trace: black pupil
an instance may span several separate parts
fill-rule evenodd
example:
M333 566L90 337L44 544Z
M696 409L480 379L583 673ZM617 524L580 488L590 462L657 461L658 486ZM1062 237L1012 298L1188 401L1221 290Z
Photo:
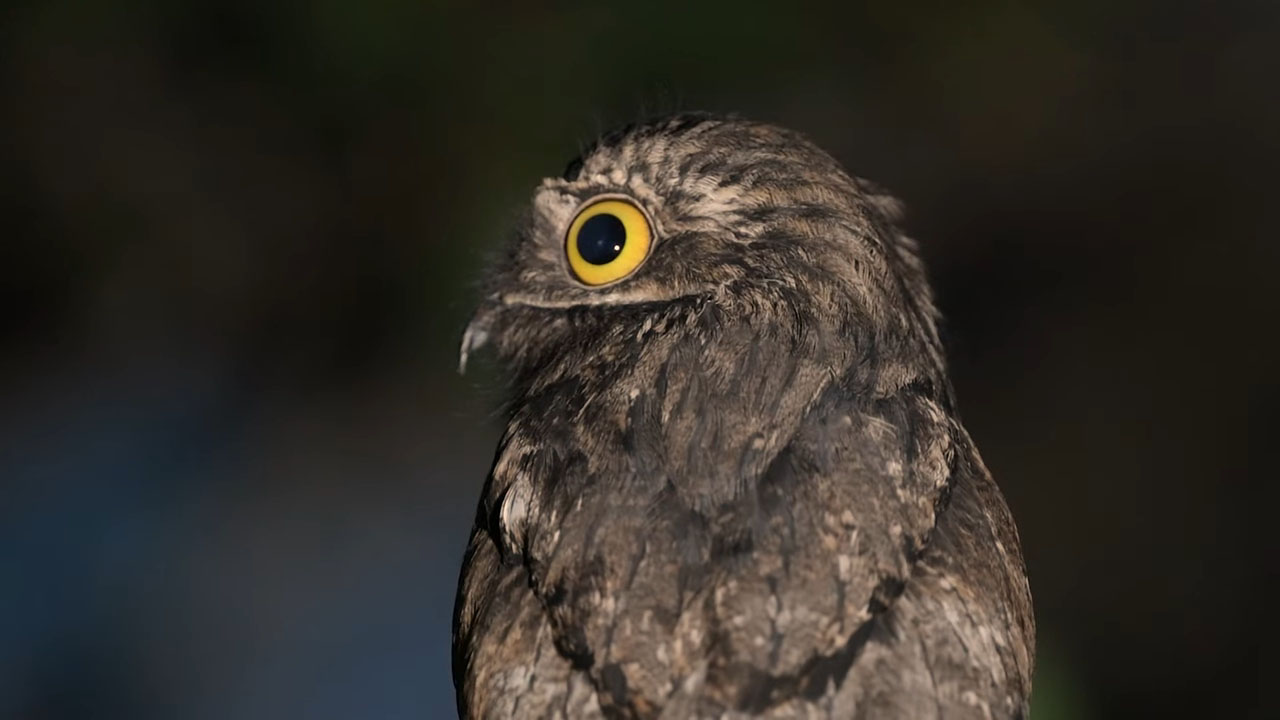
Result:
M577 241L578 252L583 259L594 265L604 265L616 259L623 249L626 239L626 230L622 221L613 214L601 213L586 220L579 230Z

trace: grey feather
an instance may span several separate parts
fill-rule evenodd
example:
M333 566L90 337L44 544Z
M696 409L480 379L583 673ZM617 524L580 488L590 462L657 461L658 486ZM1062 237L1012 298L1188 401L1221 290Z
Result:
M1030 598L1013 521L957 414L936 328L936 311L915 246L895 228L899 205L793 132L742 120L684 114L626 128L599 140L564 178L545 181L508 252L495 267L461 350L461 360L487 340L511 375L507 425L481 500L459 590L453 641L460 714L475 718L790 718L1012 718L1026 714L1035 648ZM576 207L603 193L631 197L652 219L656 238L647 260L628 278L606 287L584 287L565 269L564 236Z

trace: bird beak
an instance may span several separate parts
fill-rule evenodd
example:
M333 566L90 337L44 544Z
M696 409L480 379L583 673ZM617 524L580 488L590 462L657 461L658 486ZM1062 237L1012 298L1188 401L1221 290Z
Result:
M468 360L472 353L487 345L491 336L491 328L497 305L491 302L486 302L478 308L464 331L459 350L458 372L465 375Z

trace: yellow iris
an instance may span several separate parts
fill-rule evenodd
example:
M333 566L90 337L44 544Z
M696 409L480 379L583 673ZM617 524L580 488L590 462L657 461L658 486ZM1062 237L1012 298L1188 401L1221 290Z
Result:
M570 268L577 279L587 285L598 286L614 282L627 276L642 264L649 252L652 241L652 232L645 214L631 201L615 198L608 198L591 203L581 210L571 224L566 237L566 252Z

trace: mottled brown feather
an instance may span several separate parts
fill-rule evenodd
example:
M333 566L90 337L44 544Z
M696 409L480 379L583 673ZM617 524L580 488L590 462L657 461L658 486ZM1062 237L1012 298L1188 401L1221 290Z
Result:
M508 251L496 264L462 353L489 341L512 377L506 429L484 491L457 598L454 650L460 714L475 718L790 718L1010 718L1025 715L1030 692L1035 629L1017 534L1005 504L957 417L935 322L937 314L915 246L895 228L899 205L793 132L737 119L684 114L632 126L603 137L561 178L544 182ZM629 196L653 219L656 239L648 259L630 278L596 289L576 283L565 267L563 239L575 207L601 193Z

